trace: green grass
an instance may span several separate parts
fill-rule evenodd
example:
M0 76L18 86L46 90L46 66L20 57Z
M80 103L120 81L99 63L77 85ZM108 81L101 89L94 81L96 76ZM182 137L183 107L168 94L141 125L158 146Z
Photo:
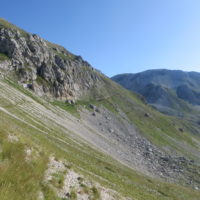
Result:
M198 143L194 142L193 138L200 140L200 138L193 135L194 130L194 126L189 122L180 119L176 117L170 117L160 113L155 110L150 106L146 105L138 96L138 95L126 90L122 88L105 77L103 79L107 85L106 88L95 90L97 89L92 90L92 96L88 98L84 101L79 101L74 105L67 106L62 102L58 103L61 108L69 112L78 116L77 112L77 108L83 106L89 110L89 104L93 104L97 106L101 106L102 105L110 111L117 115L119 114L118 108L124 112L128 117L130 121L136 126L137 130L153 143L160 148L166 151L165 147L169 147L174 150L178 153L183 153L192 159L200 159L189 152L191 151L185 150L185 145L197 152L198 147ZM150 117L145 117L145 113L149 113ZM184 131L182 132L179 130L181 127Z
M97 100L92 104L98 105L102 105L112 112L117 116L119 112L117 108L118 108L124 112L132 123L134 124L138 131L144 135L148 139L157 146L165 151L165 147L169 147L174 150L180 153L180 152L190 157L194 156L190 152L185 150L185 146L183 147L182 143L197 152L198 147L198 143L194 142L192 138L194 136L192 133L194 128L191 123L181 119L174 117L170 117L163 114L155 110L150 106L146 105L138 96L138 95L134 93L124 89L117 84L112 82L106 77L102 77L103 81L106 83L106 87L103 88L103 91L95 91L96 95L101 97L97 102ZM180 132L178 128L183 128L184 132ZM145 117L145 113L149 113L149 117ZM200 138L195 138L200 141ZM104 97L101 98L102 93Z
M68 51L63 47L59 45L52 43L48 41L45 42L48 44L48 45L51 51L52 50L53 50L55 54L59 56L61 59L66 60L73 60L76 56ZM58 51L55 50L58 49Z
M100 194L97 188L96 187L92 187L91 189L93 196L94 197L91 199L96 200L100 199Z
M34 94L32 93L34 92L28 89L22 87L24 86L18 84L16 81L11 81L13 80L7 78L3 80L3 81L19 91L20 92L21 92L31 98L38 103L44 106L45 106L44 100L41 98L40 98Z
M91 72L92 71L91 67L87 66L81 66L81 70L86 71L87 73L87 71Z
M0 53L0 61L4 61L9 59L9 58L6 54L2 53Z
M52 105L57 106L66 111L70 113L75 116L75 117L80 118L80 116L78 110L77 104L70 104L66 102L57 100L53 100L55 101L51 102Z
M61 59L66 60L73 60L75 57L73 54L65 52L67 53L63 54L65 53L57 53L57 54Z
M21 33L23 37L28 37L28 33L25 31L19 28L13 24L9 23L9 22L2 18L0 18L0 29L3 28L12 29L13 30L17 30Z
M155 144L160 147L167 145L169 146L173 145L173 141L170 140L170 137L177 140L178 141L186 142L188 145L195 148L197 144L194 142L192 140L191 134L186 132L181 132L180 133L179 128L184 128L185 127L183 123L176 118L174 117L169 117L162 114L153 110L152 108L145 106L147 107L142 107L138 105L135 105L129 101L128 100L125 104L121 96L116 96L111 99L111 101L116 103L121 106L120 107L127 115L132 122L134 122L134 123L141 133L142 133ZM149 117L145 117L145 113L149 113ZM176 146L175 142L173 148ZM175 122L177 123L172 123Z
M77 199L77 195L75 190L73 188L72 191L70 193L70 199L72 200L76 200Z
M51 183L54 187L62 189L61 188L63 187L64 183L64 177L66 173L66 171L62 172L58 172L53 174L52 177Z
M40 190L44 192L45 199L49 200L58 199L55 195L51 188L41 183L43 173L46 167L47 159L47 155L54 153L56 158L66 159L72 168L72 169L90 179L99 182L104 186L115 190L124 196L132 197L134 199L142 200L146 199L151 200L157 199L166 200L170 199L177 200L198 200L200 193L197 191L174 184L165 183L158 180L147 177L125 166L108 156L96 150L84 143L78 140L78 143L67 134L63 132L62 128L57 127L53 122L48 122L44 115L44 125L33 124L42 130L46 130L46 126L48 126L48 134L45 134L34 128L0 111L0 133L3 133L4 137L10 133L19 136L20 140L20 144L12 145L6 143L7 148L3 147L3 151L5 155L1 155L1 160L13 160L15 168L10 168L13 166L6 163L6 168L11 169L4 174L4 171L0 171L0 177L5 186L0 188L0 197L4 196L5 190L7 187L7 191L5 200L10 199L31 199L30 196ZM24 149L26 144L40 149L40 151L44 153L38 158L38 162L30 163L25 163L24 158ZM29 115L22 112L19 107L4 107L9 111L27 120L28 122L32 122ZM39 98L28 94L26 90L22 90L11 84L8 84L9 87L14 87L29 97L33 96L33 100ZM5 97L1 95L0 102L0 106L7 106ZM25 193L23 197L18 196L23 190ZM32 177L30 183L28 178L24 180L22 177ZM42 100L41 100L45 105L48 109L48 103ZM17 191L15 191L13 187L17 185ZM12 180L8 175L10 172L12 176ZM15 173L15 169L19 169L18 173ZM8 187L10 184L14 183L12 187ZM38 118L32 116L35 121ZM7 139L1 139L5 143ZM21 184L22 188L18 188ZM33 182L36 185L32 185ZM32 200L35 197L34 194ZM10 151L14 153L9 153ZM19 157L19 159L14 159ZM120 105L121 108L124 108Z
M47 162L47 158L45 155L41 155L38 159L33 162L26 162L25 157L25 144L19 143L10 142L7 140L5 132L0 131L0 140L2 148L1 158L0 165L0 195L2 200L9 200L14 199L18 200L31 199L35 200L37 197L37 193L39 190L42 183L44 171L45 171Z
M82 183L80 183L80 187L82 188L82 193L87 194L91 193L90 192L90 188L86 185Z
M51 84L43 78L41 76L37 75L36 81L38 85L49 87L51 86Z
M42 191L44 195L44 199L47 200L61 200L56 194L55 192L50 186L46 185L43 184L41 187L41 191Z

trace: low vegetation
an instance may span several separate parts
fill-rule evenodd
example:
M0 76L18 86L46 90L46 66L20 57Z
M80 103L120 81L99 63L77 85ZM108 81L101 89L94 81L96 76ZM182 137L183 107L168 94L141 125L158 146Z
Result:
M53 174L53 179L52 177L51 183L54 187L58 188L62 188L64 184L64 177L66 172L58 172Z
M44 172L47 164L48 158L45 154L41 154L37 159L31 162L27 162L25 158L26 157L25 152L25 144L17 142L8 141L7 136L9 135L4 132L6 131L1 129L0 132L0 143L1 149L0 158L1 156L0 163L0 193L1 199L8 200L14 199L18 200L31 199L35 200L40 189L43 179Z
M71 104L67 102L56 100L52 102L51 103L51 104L57 106L66 111L70 113L76 117L80 118L78 117L80 117L78 110L78 106L77 105L79 104L75 103L75 104L73 103Z
M9 58L6 54L2 53L0 53L0 61L4 61L9 59Z
M0 111L0 124L1 142L0 146L2 150L0 166L0 196L6 200L14 199L18 200L35 199L39 191L42 191L46 200L59 199L49 185L44 185L42 181L47 167L48 157L52 153L58 158L64 159L69 163L72 168L82 174L86 177L99 183L105 187L110 188L125 196L140 200L146 199L150 200L159 199L166 200L170 199L177 200L198 200L200 195L198 191L173 184L165 183L142 175L107 156L95 150L86 144L71 138L70 134L64 133L62 128L60 128L55 124L49 121L45 121L45 115L41 124L35 123L39 120L33 115L28 115L20 110L20 107L17 107L8 102L5 95L1 95L0 102L0 106L22 119L25 119L27 123L25 123L4 112ZM46 108L51 109L48 103L43 100L39 100L35 95L15 86L6 81L8 93L11 88L15 90L17 89L19 94L27 95L42 106L44 104ZM40 149L39 157L33 162L26 162L24 151L26 144L35 148ZM15 143L8 142L7 137L10 133L19 137L19 141ZM24 106L27 104L32 107L34 105L24 99L20 104ZM94 187L92 190L96 199L100 196L98 192ZM58 177L58 187L62 186L63 179ZM0 85L1 94L5 91L5 86ZM72 197L76 198L76 194L71 193ZM16 96L16 99L20 100L21 96ZM135 98L133 95L129 98ZM29 126L30 123L35 126ZM12 96L16 94L12 92ZM47 130L48 134L44 134Z
M0 18L0 30L2 28L13 29L18 31L23 35L21 36L28 37L28 33L25 31L19 28L13 24L12 24L8 22L2 18Z

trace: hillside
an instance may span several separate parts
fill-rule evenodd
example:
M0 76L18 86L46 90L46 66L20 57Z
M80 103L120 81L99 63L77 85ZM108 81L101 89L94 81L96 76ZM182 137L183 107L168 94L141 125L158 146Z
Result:
M42 199L48 200L59 199L125 199L153 199L194 199L198 200L200 193L200 146L200 139L199 126L190 122L163 115L147 105L139 95L128 91L97 71L79 56L73 55L62 47L48 42L39 37L28 33L1 19L0 24L0 68L1 72L0 85L0 135L1 139L0 148L0 199Z
M123 74L112 77L112 81L113 80L120 84L124 87L130 90L138 93L145 97L145 99L148 103L152 105L160 111L167 114L181 117L184 116L191 115L199 117L200 93L199 84L200 86L200 73L194 72L185 72L177 70L169 70L161 69L159 70L149 70L144 72L133 74Z

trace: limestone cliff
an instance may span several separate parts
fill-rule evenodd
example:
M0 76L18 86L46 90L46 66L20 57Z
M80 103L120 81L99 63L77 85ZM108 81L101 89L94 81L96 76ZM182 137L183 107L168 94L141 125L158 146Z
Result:
M45 95L63 99L78 99L83 96L87 96L90 88L101 84L101 74L91 67L89 63L85 61L79 56L73 55L64 48L58 45L53 44L46 41L37 35L35 34L30 34L1 19L0 22L0 52L3 62L1 62L0 69L4 69L7 74L14 74L19 82L32 89L39 95Z

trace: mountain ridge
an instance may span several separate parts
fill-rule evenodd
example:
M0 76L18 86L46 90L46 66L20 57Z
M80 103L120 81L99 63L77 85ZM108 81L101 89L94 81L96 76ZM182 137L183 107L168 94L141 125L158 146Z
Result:
M160 111L165 113L179 116L180 110L183 111L182 115L184 115L184 109L187 112L193 111L195 110L192 105L197 106L200 104L198 99L199 93L200 77L200 73L196 72L186 72L179 70L174 70L161 69L157 70L150 70L139 73L133 74L127 74L117 75L111 78L126 88L141 94L146 98L147 102L155 106ZM162 100L162 96L163 94L165 97L164 99L168 98L171 102L171 106ZM152 95L147 92L150 90L155 91ZM153 96L157 96L157 99L152 100ZM185 95L186 89L187 89L189 95ZM160 87L160 90L156 91L156 86L157 87Z
M0 135L2 139L2 152L0 152L0 166L5 168L2 172L0 183L6 183L0 193L5 195L6 199L28 199L28 192L35 195L38 191L40 199L50 200L57 199L99 199L106 200L119 199L123 200L138 199L198 199L200 185L199 181L200 171L199 126L188 121L163 115L144 102L140 95L129 91L120 86L91 66L79 56L75 56L61 47L43 40L38 36L19 31L8 24L0 27L0 69L1 73L0 82L0 112L1 118ZM29 183L22 179L23 174L29 176L29 167L38 178L33 177L33 181ZM20 173L13 174L10 162L14 164ZM8 178L11 171L13 175L13 182ZM23 189L12 189L21 184ZM20 196L24 188L26 197ZM71 188L66 187L72 179ZM20 162L26 167L23 172ZM18 163L15 157L20 158Z
M68 51L64 48L59 45L56 45L45 40L34 34L30 34L14 27L13 29L12 25L8 25L5 21L1 19L0 24L2 24L0 27L1 40L0 41L0 50L1 54L8 58L4 64L4 68L9 69L11 72L14 71L18 81L30 87L38 94L43 95L52 96L57 98L76 99L83 95L87 96L88 89L95 83L100 85L101 78L99 74L95 73L95 69L87 62L82 59L81 56L76 56ZM82 73L85 79L80 79L79 73Z

